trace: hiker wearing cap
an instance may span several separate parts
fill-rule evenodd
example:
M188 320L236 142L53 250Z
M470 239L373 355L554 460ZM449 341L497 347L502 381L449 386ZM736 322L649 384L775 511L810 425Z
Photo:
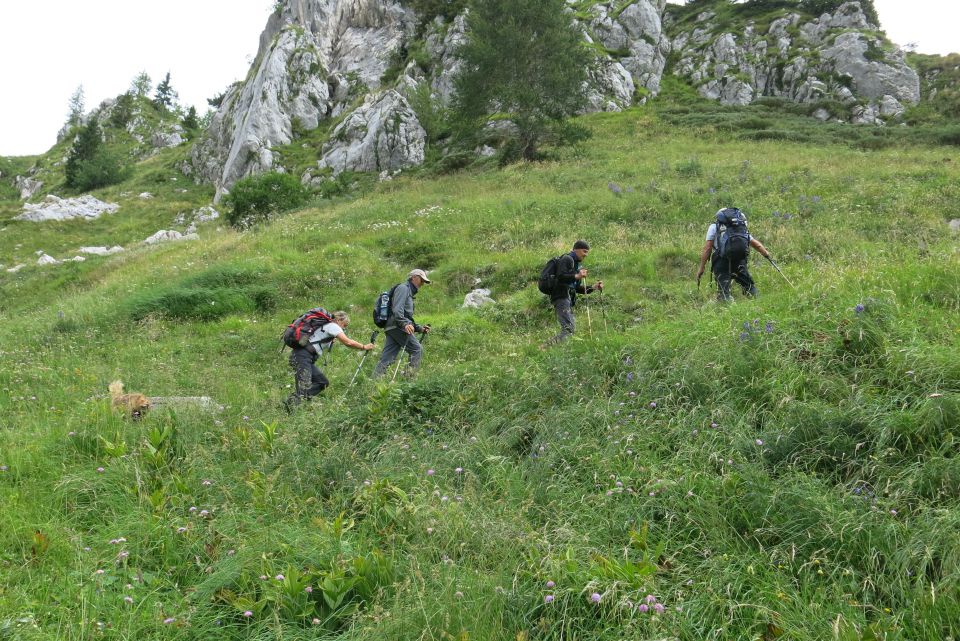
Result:
M749 248L754 248L765 258L770 259L770 252L747 231L747 216L737 208L726 208L718 211L714 222L709 226L701 255L697 278L698 287L709 257L711 261L711 270L718 287L717 299L724 302L732 301L731 286L732 281L736 281L741 287L744 295L754 297L758 295L758 291L748 269Z
M286 409L291 410L305 400L311 399L329 386L329 380L315 364L321 353L331 351L335 340L347 346L359 350L369 351L374 348L373 343L363 344L349 338L344 331L351 321L349 317L344 311L337 311L325 318L333 318L332 322L325 322L311 334L306 345L293 347L289 359L289 363L295 374L295 391L283 402Z
M409 371L415 371L419 366L422 355L422 346L416 336L417 333L429 333L430 329L429 325L418 325L414 319L415 297L423 284L431 282L424 270L415 268L408 275L407 280L394 288L390 302L390 312L384 329L386 338L382 354L372 377L377 378L383 375L391 364L404 349L409 355Z
M588 273L581 265L591 249L585 240L578 240L574 243L572 251L552 260L555 264L555 281L551 279L551 284L548 291L561 331L556 335L541 345L541 349L563 342L575 333L575 322L573 312L578 294L586 295L603 289L603 281L598 281L590 287L585 284Z

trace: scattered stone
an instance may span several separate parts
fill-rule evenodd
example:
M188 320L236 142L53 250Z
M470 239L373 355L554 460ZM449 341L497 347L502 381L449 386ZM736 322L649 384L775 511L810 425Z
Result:
M182 144L184 140L180 133L175 132L171 133L157 132L151 138L151 144L156 148L170 148L178 146Z
M62 199L50 194L40 204L23 204L23 212L14 219L34 222L55 221L61 221L79 218L89 220L95 219L104 213L113 213L119 209L119 205L103 202L90 195L85 195L70 199Z
M161 230L143 241L143 244L152 245L168 242L173 242L187 240L196 240L200 237L195 233L182 234L178 231L174 230Z
M108 248L104 246L96 246L94 247L82 247L78 249L79 253L84 254L100 256L107 256L125 251L121 246L115 246Z
M26 266L24 265L26 264L19 264L15 266L6 270L9 273L15 273L19 271Z
M149 192L142 192L144 193L140 193L138 197L141 199L145 200L152 199L154 196Z
M481 288L470 292L466 295L462 308L479 308L485 305L497 303L496 301L490 297L491 292L489 289Z
M198 209L193 212L195 223L204 223L216 220L220 217L220 213L212 206L205 206Z
M59 264L62 262L50 256L43 252L40 252L40 256L35 263L40 266L55 265Z
M952 232L956 233L960 232L960 219L952 219L949 223L949 227Z

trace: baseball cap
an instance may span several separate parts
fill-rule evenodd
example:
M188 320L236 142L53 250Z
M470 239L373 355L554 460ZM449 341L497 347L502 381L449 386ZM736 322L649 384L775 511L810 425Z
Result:
M431 282L427 275L425 271L421 269L413 269L408 275L408 279L418 275L426 284Z

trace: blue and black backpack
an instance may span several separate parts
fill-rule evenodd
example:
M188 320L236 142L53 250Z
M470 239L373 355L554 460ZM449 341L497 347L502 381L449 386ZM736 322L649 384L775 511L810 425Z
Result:
M735 261L746 256L748 252L750 241L750 234L748 233L746 216L737 208L725 208L716 213L716 246L719 257Z

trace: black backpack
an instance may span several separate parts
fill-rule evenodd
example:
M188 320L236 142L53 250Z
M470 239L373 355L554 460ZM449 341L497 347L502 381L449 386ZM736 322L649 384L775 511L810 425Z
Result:
M390 290L380 293L376 299L373 311L373 323L379 328L385 328L392 310L392 300L394 292L399 284L393 286Z
M562 256L552 258L547 261L540 274L537 285L539 290L544 294L549 295L553 295L556 290L558 285L557 274L557 269Z
M328 323L334 322L333 317L324 308L318 307L306 312L296 319L286 328L281 337L282 342L291 349L306 348L313 333Z
M735 260L746 256L749 248L750 238L747 228L747 220L742 211L737 208L726 208L717 212L716 219L716 227L717 251L720 258Z

